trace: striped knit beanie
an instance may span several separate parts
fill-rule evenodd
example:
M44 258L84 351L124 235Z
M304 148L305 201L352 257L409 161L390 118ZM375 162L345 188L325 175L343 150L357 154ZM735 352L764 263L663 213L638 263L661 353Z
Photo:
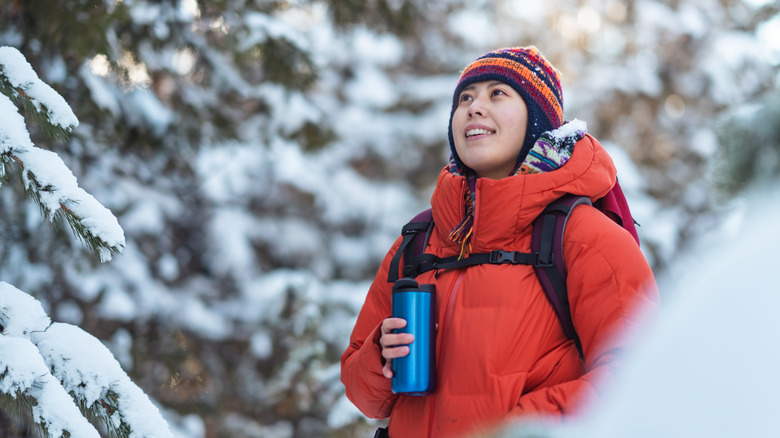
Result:
M451 151L456 164L460 167L464 166L457 154L454 144L452 129L452 117L457 107L459 96L464 87L473 83L492 80L498 80L509 85L521 95L528 109L528 122L525 139L517 161L521 162L536 141L544 132L559 128L563 123L563 99L558 72L542 55L537 48L530 46L499 49L485 54L464 69L454 92L448 134Z

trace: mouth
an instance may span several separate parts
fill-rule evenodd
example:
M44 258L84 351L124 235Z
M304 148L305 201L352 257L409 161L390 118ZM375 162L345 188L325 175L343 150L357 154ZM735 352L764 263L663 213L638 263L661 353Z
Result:
M465 134L466 138L483 135L490 135L495 134L495 131L487 129L481 128L474 128L476 129L471 129L467 130Z

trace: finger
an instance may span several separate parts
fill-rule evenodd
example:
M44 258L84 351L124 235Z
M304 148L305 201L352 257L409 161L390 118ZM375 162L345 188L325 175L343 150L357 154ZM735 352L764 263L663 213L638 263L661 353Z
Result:
M410 351L409 347L403 346L399 346L401 347L387 348L383 349L381 353L384 358L388 360L401 357L408 355Z
M411 344L414 340L414 335L407 333L400 333L398 334L385 334L380 337L379 341L381 348L388 348L393 347L398 345L402 345Z
M400 318L396 318L390 317L392 318L387 318L382 322L381 329L382 333L390 333L394 329L402 328L407 325L406 320Z
M391 347L400 344L411 344L414 340L414 335L410 333L390 333L380 336L380 345L383 345L385 347Z
M386 378L390 379L392 378L394 374L392 370L391 362L392 361L388 360L383 367L383 374Z

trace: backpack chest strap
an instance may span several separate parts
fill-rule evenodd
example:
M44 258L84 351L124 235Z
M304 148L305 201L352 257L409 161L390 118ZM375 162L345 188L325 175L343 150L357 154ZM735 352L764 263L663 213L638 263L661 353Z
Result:
M460 259L456 256L441 258L435 256L431 254L421 254L414 257L410 260L411 263L405 266L404 275L413 278L422 273L432 270L456 269L485 264L501 265L502 264L521 265L544 266L540 261L539 253L526 253L515 251L496 250L486 253L480 253L472 254L465 258Z

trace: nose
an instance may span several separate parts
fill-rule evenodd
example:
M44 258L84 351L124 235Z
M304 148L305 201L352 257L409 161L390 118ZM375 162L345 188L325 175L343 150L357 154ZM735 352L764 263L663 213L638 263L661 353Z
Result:
M481 98L477 97L471 103L468 108L468 117L484 116L484 104Z

